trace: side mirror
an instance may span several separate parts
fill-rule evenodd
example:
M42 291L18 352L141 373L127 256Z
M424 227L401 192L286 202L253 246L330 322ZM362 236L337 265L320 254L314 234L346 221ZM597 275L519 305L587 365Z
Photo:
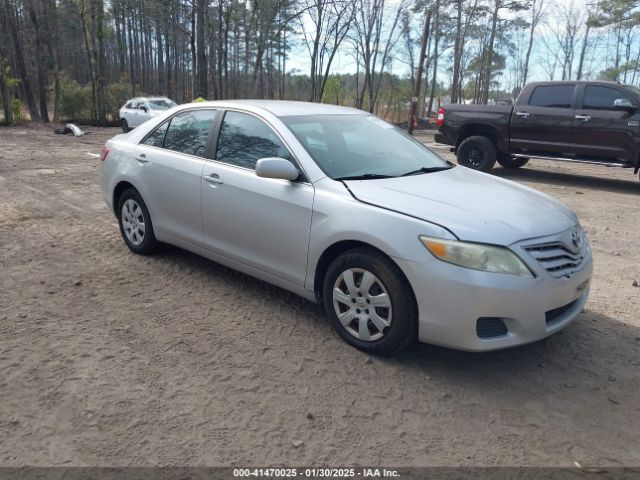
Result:
M149 111L148 110L146 106L142 106L139 108L145 112L145 113Z
M614 100L613 107L614 110L623 110L627 111L632 112L636 110L636 108L631 101L627 98L619 98Z
M294 166L292 162L283 158L275 157L259 159L256 164L255 171L257 176L265 178L280 179L295 181L300 175L300 173L296 166Z

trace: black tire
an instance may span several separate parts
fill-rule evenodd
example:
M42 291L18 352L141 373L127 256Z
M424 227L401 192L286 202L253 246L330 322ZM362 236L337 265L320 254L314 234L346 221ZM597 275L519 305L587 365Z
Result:
M131 130L126 119L121 119L121 126L123 133L127 133Z
M418 332L418 312L416 302L410 284L395 263L385 255L371 248L355 248L340 255L330 265L325 275L323 286L323 303L329 319L338 333L347 343L365 352L376 355L393 355L417 340ZM381 338L368 341L357 338L341 323L334 307L333 290L339 277L348 269L365 270L373 274L386 290L392 309L374 307L374 313L391 319L382 332L376 329L372 320L367 320L367 333L382 334ZM380 284L374 283L367 293L379 288ZM362 278L356 279L355 284L359 289L362 285ZM359 320L354 317L352 325L360 325ZM367 308L367 314L372 305L365 305L359 308ZM353 298L354 305L350 309L358 308Z
M497 154L495 146L491 140L486 136L471 136L463 140L457 148L457 154L458 164L480 171L487 172L491 170L495 164L497 159Z
M509 155L504 154L497 157L497 162L503 167L513 169L519 168L523 166L529 162L529 158L524 157L520 157L516 158Z
M144 201L138 192L134 188L129 188L122 193L118 199L117 216L122 237L129 249L134 252L143 255L148 255L153 253L157 250L159 243L155 237L152 222L148 210ZM137 238L141 238L140 243L134 242L125 231L125 222L124 216L127 214L123 210L125 204L129 199L139 206L139 215L137 209L132 211L135 217L137 217L136 224L144 223L144 232L141 236L136 229ZM142 219L141 223L138 219Z

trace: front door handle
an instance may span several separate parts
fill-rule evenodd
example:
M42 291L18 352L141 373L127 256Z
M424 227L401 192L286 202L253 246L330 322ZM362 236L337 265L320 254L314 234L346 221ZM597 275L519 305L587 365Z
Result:
M591 118L590 116L586 115L575 115L574 119L579 120L585 122L589 121Z
M149 162L149 160L147 159L145 154L141 154L135 157L138 162L142 164L145 164Z
M218 174L212 173L204 177L205 181L212 184L223 184L224 182L220 177Z
M528 118L530 115L530 113L528 112L516 112L516 116L523 118Z

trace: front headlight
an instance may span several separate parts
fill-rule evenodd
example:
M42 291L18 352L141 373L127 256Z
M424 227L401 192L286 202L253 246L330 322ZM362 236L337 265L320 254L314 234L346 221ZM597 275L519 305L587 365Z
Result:
M420 241L437 259L460 266L481 271L510 274L534 278L534 275L518 256L508 249L503 247L474 243L440 239L424 236L419 236Z

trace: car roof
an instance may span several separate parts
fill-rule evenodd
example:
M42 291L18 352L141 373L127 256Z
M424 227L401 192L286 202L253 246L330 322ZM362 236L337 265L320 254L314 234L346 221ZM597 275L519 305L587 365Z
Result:
M137 101L144 100L170 100L169 97L163 96L149 96L147 97L134 97L128 100L127 99L127 103L132 101L139 100Z
M617 82L604 80L564 80L560 81L545 81L531 82L530 85L540 86L551 85L574 85L579 84L592 85L615 86L625 86L622 84Z
M367 112L353 108L327 104L309 102L293 101L267 100L223 100L219 101L212 101L193 103L180 106L183 107L201 107L236 108L257 112L268 112L278 117L309 115L323 115L336 114L340 115L349 114L367 114Z

